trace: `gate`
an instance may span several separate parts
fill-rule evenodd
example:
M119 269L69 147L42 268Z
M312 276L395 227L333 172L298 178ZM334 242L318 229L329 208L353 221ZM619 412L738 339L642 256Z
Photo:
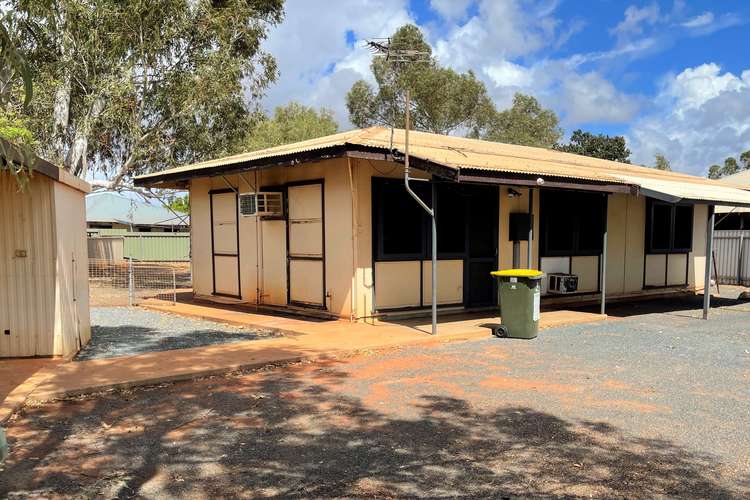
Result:
M721 284L750 286L750 231L746 230L720 230L714 232L714 240L717 281Z

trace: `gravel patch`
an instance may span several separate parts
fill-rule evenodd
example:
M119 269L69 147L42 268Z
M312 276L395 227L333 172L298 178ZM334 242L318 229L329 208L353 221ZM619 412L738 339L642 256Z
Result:
M92 339L76 356L75 361L80 361L132 355L150 352L189 348L218 344L254 340L280 335L273 330L245 328L137 308L119 307L96 307L91 309Z

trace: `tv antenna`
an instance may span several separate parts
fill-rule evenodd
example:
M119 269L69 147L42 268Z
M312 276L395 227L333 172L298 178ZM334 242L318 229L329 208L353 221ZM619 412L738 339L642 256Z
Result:
M432 276L431 289L432 335L437 335L437 236L435 210L436 191L434 182L432 182L432 192L433 208L429 207L412 189L410 185L409 139L410 121L410 90L407 86L405 90L404 158L404 184L407 191L412 197L427 213L431 217L432 231L432 250L431 255L432 259L431 266ZM366 46L378 56L384 57L386 61L404 64L429 61L431 56L428 51L420 51L411 47L394 45L390 38L381 38L366 41ZM393 140L394 128L392 124L391 129L391 149L393 149Z

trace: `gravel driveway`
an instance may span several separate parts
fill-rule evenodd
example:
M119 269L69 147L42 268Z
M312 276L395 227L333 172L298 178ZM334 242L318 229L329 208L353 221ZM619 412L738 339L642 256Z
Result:
M93 307L91 311L92 339L76 357L76 361L133 355L148 352L178 349L267 338L276 335L272 330L243 328L207 321L198 320L134 307Z
M672 313L653 313L654 307L619 310L622 319L543 331L535 341L497 339L409 348L337 360L72 400L24 410L7 430L13 451L0 475L0 494L169 498L242 497L488 497L749 498L750 484L750 304L726 304L704 323L695 303L673 304Z

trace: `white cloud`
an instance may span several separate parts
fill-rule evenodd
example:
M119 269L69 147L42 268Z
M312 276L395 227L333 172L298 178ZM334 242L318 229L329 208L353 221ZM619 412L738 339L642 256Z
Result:
M703 27L709 25L713 23L715 17L713 13L709 11L701 14L680 24L684 27L689 28L696 28Z
M451 21L458 21L463 19L469 6L470 6L473 0L430 0L430 7L445 19Z
M279 79L268 90L264 105L268 110L293 100L309 105L332 108L340 125L345 129L349 127L348 116L345 106L345 95L352 83L360 78L370 78L369 64L372 56L363 45L365 39L390 36L400 25L413 21L408 12L408 0L349 0L331 9L331 2L324 0L289 0L285 6L286 15L281 25L270 31L268 39L264 44L264 49L275 55L279 68ZM348 33L356 39L353 45L347 42Z
M642 35L647 27L657 24L660 20L660 9L658 4L654 3L643 7L629 6L624 12L625 18L614 28L611 31L617 38L619 44L626 43L634 36Z
M720 163L728 156L735 156L750 148L750 122L747 118L750 114L750 69L738 76L729 72L721 73L721 68L712 62L688 69L667 78L656 101L657 106L654 111L636 122L629 131L628 136L635 162L651 164L655 153L665 154L677 169L702 176L711 164Z
M484 67L483 72L489 77L496 87L529 87L533 82L533 70L524 67L505 60L501 60L493 64Z

